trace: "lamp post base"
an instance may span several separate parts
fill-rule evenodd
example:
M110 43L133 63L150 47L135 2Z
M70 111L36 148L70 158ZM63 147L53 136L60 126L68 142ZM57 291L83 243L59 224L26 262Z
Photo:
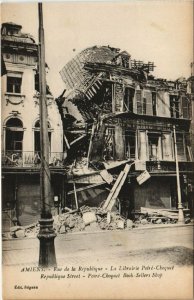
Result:
M53 228L53 221L55 221L51 218L53 217L46 219L43 218L39 220L40 228L39 234L37 236L40 241L39 260L39 266L42 267L52 267L57 266L55 251L54 238L55 240L56 234Z
M185 224L184 214L182 205L181 207L178 207L178 224Z

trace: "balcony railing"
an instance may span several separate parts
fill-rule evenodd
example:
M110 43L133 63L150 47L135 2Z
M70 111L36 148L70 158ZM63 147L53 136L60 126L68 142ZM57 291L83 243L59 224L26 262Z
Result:
M176 172L176 165L175 161L146 161L146 168L148 171L148 172L152 173L156 172L157 173L168 172L166 173ZM179 171L182 172L191 172L193 171L194 163L192 162L180 162L179 160Z
M5 151L2 155L2 166L5 167L13 167L40 168L41 161L41 157L39 152L23 151L13 151L9 150L11 151ZM49 156L49 166L52 168L63 168L64 166L64 153L60 152L51 152Z

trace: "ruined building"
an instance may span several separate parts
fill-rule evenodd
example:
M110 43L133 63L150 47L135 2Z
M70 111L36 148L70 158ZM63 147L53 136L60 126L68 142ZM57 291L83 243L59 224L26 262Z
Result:
M185 209L192 209L192 183L193 159L190 137L191 111L191 96L187 88L188 82L184 79L173 81L155 78L151 73L154 69L154 63L132 60L130 55L125 51L107 46L95 46L84 50L66 64L60 73L65 85L65 90L57 100L60 112L63 119L64 141L67 154L68 178L66 204L72 208L83 205L96 206L102 205L109 195L114 181L119 175L123 178L122 182L116 187L118 191L115 197L114 205L117 206L123 216L130 217L142 207L155 208L177 209L177 193L175 151L175 132L177 144L182 201ZM128 170L123 168L129 164Z
M60 73L64 82L64 92L55 100L47 86L48 126L49 138L51 181L53 201L51 205L54 213L83 206L102 207L108 210L116 210L126 218L132 218L142 207L153 208L177 209L177 194L174 131L176 135L179 165L182 200L185 209L192 209L193 185L193 155L191 140L194 131L191 125L193 106L193 75L187 80L181 78L174 82L155 78L151 73L154 69L154 63L132 60L128 52L107 46L100 47L94 46L83 51L66 64ZM26 225L36 222L40 214L40 164L41 158L40 147L39 96L38 71L38 47L31 35L23 33L21 26L13 23L3 23L1 31L2 53L2 99L1 103L2 119L1 127L2 137L2 207L3 231L16 224Z
M1 119L2 122L1 127L2 139L1 143L2 153L2 189L3 231L15 224L27 225L36 221L40 214L40 189L39 185L40 179L40 136L38 71L37 67L38 57L38 47L31 35L22 32L22 26L12 23L3 23L1 31L2 63L2 85L1 110L2 114ZM61 118L55 100L47 87L48 122L50 146L50 164L53 196L63 197L64 190L63 186L64 174L63 131Z

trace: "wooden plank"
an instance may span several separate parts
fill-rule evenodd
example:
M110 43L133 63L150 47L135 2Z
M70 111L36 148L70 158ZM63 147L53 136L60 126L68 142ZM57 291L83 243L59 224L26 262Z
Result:
M117 179L108 196L103 206L103 209L111 210L115 203L117 197L121 189L121 188L125 181L127 176L130 169L130 165L126 164L124 170L120 172L120 173Z
M73 183L74 191L75 199L76 205L76 209L80 208L78 206L77 192L76 191L75 182Z
M104 182L94 184L84 187L77 189L76 190L77 194L79 192L85 191L83 190L86 190L100 186L106 184L105 180ZM70 191L66 194L69 195L70 195L74 193L74 189L73 191Z
M159 215L169 218L174 219L178 219L178 212L176 213L177 212L172 213L174 212L170 212L166 209L156 209L141 207L141 213L153 215L156 216L154 215Z
M81 136L76 139L70 143L70 147L71 146L75 143L82 139L87 135L85 134Z
M193 161L193 155L192 150L190 146L187 146L187 148L189 156L190 161Z
M67 148L70 149L70 146L68 141L64 133L64 138Z
M127 165L125 167L124 173L120 182L116 189L114 194L111 200L108 205L107 210L111 211L115 203L121 189L125 181L127 176L130 169L130 167L131 166Z
M96 123L93 123L92 128L92 130L90 140L88 152L87 159L87 166L89 166L90 156L92 148L92 142L94 135L96 127Z
M123 176L123 173L125 172L121 171L117 179L110 192L103 206L103 209L106 209L108 205L108 204L112 198L115 191L117 187Z

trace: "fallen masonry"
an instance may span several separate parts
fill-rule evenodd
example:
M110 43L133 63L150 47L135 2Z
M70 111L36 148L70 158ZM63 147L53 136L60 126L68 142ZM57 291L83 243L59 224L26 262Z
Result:
M177 223L178 219L178 211L173 213L167 210L161 209L153 209L142 207L140 212L134 216L134 220L126 219L120 215L118 211L108 211L102 208L98 207L93 207L83 206L78 210L65 209L69 211L52 217L54 220L54 228L57 234L64 234L74 232L78 232L83 231L90 232L98 230L128 230L133 228L147 225L168 224L172 224ZM26 226L14 226L10 228L10 232L6 233L2 233L4 238L25 238L36 237L39 231L39 222ZM186 212L186 223L190 223L190 217Z

